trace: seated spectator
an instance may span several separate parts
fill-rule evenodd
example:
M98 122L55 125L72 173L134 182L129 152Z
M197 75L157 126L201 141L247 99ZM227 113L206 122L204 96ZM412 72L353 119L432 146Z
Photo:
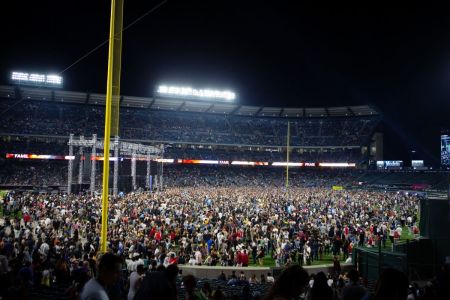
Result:
M327 280L325 273L321 272L320 272L316 274L314 278L314 282L312 287L309 291L306 298L308 300L334 299L333 292L332 288L328 285Z
M200 291L196 289L196 280L194 276L192 275L185 275L187 276L183 277L183 281L185 292L185 299L188 300L205 300L207 299L205 295Z
M297 265L292 265L283 271L273 285L267 295L265 299L268 300L272 300L276 299L281 300L285 300L296 299L300 296L308 282L309 277L307 272L301 267Z
M274 283L275 281L275 280L271 273L269 272L267 275L267 283Z
M386 268L382 273L378 279L375 288L375 294L373 300L403 300L407 298L408 292L408 280L404 273L396 269L390 268Z
M218 280L225 281L226 281L226 276L224 272L225 271L221 271L221 273L218 278Z
M179 270L176 265L170 265L165 269L163 265L160 271L152 272L145 277L135 295L135 300L160 299L177 300L176 279Z
M357 270L353 269L347 273L347 278L349 279L349 283L343 288L342 293L341 300L358 300L362 299L368 295L367 290L361 285L360 284L359 272Z

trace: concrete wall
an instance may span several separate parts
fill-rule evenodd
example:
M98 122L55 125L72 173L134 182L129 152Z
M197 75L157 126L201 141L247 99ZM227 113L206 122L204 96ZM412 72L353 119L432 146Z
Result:
M247 279L254 274L259 279L262 273L267 276L269 272L276 275L281 272L282 268L258 267L233 267L211 266L199 266L179 265L183 275L192 275L198 278L217 279L222 270L226 274L227 278L232 275L232 271L236 271L237 276L243 271ZM317 273L322 271L326 274L331 273L333 268L332 264L327 265L309 266L304 266L305 270L310 274ZM352 264L341 263L342 273L348 272L347 271L352 268Z

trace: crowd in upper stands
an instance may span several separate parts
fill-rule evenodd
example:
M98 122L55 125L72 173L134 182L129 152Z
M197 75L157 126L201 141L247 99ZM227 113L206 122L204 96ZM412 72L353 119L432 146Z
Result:
M120 126L121 130L120 134L121 138L173 142L181 142L280 146L286 144L287 126L287 120L279 118L253 117L234 115L222 115L203 113L157 111L145 109L121 109ZM70 134L90 136L95 133L102 135L104 112L102 107L91 105L78 105L72 104L23 100L8 110L8 114L0 119L0 133L12 133L68 136ZM356 117L341 118L308 118L291 120L291 146L360 146L366 144L379 121L377 117ZM10 105L13 100L2 100L0 104L1 111Z

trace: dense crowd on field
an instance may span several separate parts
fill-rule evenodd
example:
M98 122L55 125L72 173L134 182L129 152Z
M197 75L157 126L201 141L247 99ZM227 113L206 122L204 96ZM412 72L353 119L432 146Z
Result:
M360 246L375 247L379 241L384 247L387 241L400 238L403 230L408 230L410 234L417 234L418 199L416 195L401 193L358 191L334 191L328 188L292 188L287 191L280 188L248 187L202 187L171 188L157 193L131 193L110 201L109 212L108 249L123 259L124 267L130 273L135 272L138 266L143 265L149 269L184 264L218 266L233 266L264 265L265 260L273 259L278 267L293 263L308 265L325 257L333 257L335 266L332 278L337 279L340 274L340 261L347 260L353 247ZM0 252L2 260L2 275L9 274L7 278L20 281L1 281L10 289L23 280L35 284L50 284L53 280L60 282L82 281L90 276L95 276L95 259L99 251L101 212L101 201L99 196L19 193L10 192L1 203ZM82 277L78 272L87 272ZM262 279L253 277L254 282Z

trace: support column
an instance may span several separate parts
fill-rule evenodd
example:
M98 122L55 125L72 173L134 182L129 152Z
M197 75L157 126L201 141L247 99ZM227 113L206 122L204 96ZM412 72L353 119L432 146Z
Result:
M78 184L81 185L83 181L83 170L84 162L83 158L84 152L84 147L82 146L79 149L79 153L80 159L79 163L78 178ZM83 144L84 140L84 136L80 136L80 140L81 144Z
M146 188L149 189L150 189L151 186L150 179L151 174L150 176L151 162L151 157L149 151L147 154L147 164L146 181Z
M117 197L118 193L118 178L119 158L119 138L120 137L116 136L114 142L114 155L115 159L114 161L113 180L113 196L116 197Z
M161 166L160 179L159 184L160 182L160 189L162 192L163 188L163 164L165 163L161 162Z
M132 155L131 167L132 185L133 190L136 190L136 150L133 150Z
M67 190L67 194L71 194L72 179L73 173L73 161L71 158L68 162L68 173ZM72 134L70 134L69 141L69 156L73 156L73 139L74 135Z
M93 134L93 138L92 139L93 143L91 155L90 159L91 163L91 167L90 186L90 191L91 197L94 193L95 189L95 185L96 167L96 160L95 162L96 154L96 150L97 134Z
M164 164L162 159L161 162L159 178L160 189L162 192L163 188L163 168L164 170L163 164ZM163 158L164 158L164 146L162 143L160 146L160 157Z

